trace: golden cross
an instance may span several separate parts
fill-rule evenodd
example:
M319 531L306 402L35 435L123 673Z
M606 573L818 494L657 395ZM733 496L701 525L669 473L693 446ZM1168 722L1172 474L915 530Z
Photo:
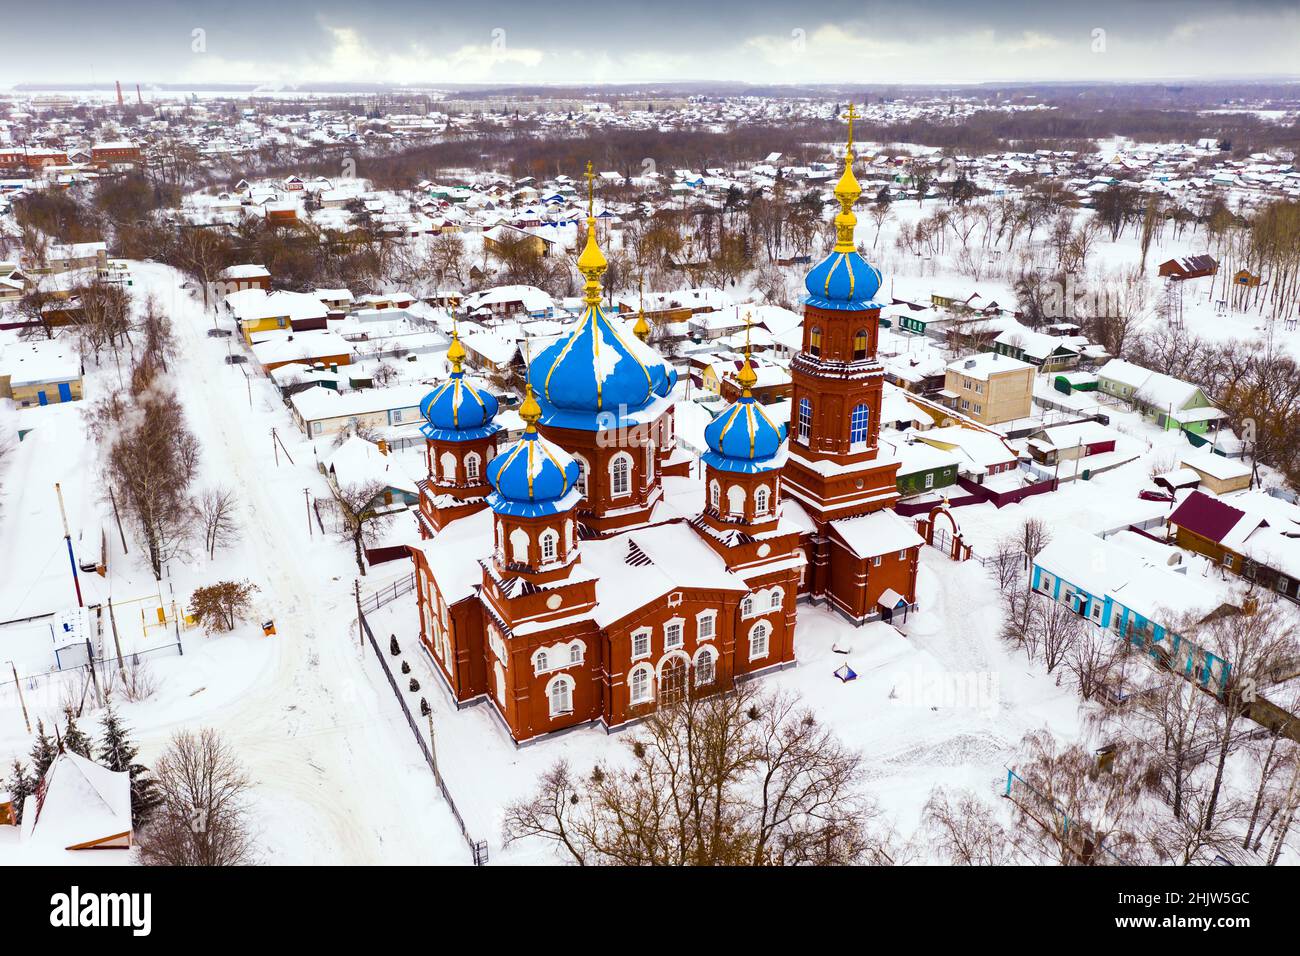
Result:
M586 165L586 169L585 176L588 182L589 190L589 218L594 216L594 175L592 162L589 160Z
M854 104L850 102L847 112L848 124L848 148L851 149L853 144L853 122L856 116Z

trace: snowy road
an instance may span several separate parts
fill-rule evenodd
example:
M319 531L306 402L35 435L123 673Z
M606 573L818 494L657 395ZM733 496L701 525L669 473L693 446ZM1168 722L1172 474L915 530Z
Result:
M232 741L257 784L256 803L270 862L363 864L465 862L468 852L373 662L365 660L356 640L351 588L355 572L346 546L307 533L302 488L324 495L324 485L309 454L296 453L292 465L282 453L277 467L268 432L273 425L292 443L292 424L264 379L252 382L252 409L241 369L223 363L227 343L205 335L212 321L179 285L179 275L165 265L136 265L139 296L153 292L172 317L182 353L173 369L191 427L202 441L207 476L238 491L246 566L233 571L259 584L259 613L275 620L277 632L269 666L237 701L205 713L201 724L217 728ZM173 727L148 727L147 751Z

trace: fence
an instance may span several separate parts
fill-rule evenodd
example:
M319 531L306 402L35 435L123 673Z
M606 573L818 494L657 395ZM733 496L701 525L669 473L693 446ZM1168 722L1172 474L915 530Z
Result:
M1104 844L1104 837L1094 840L1089 826L1083 822L1071 819L1067 811L1014 771L1008 767L1004 796L1018 806L1043 830L1056 836L1060 842L1075 858L1084 863L1099 862L1105 865L1127 865L1126 861ZM1051 818L1059 818L1059 826L1049 822ZM1096 855L1100 852L1105 854L1105 859L1098 860Z
M473 839L463 817L439 769L435 755L420 730L386 658L382 652L363 613L361 617L361 623L368 641L385 674L413 734L442 794L470 848L475 865L484 865L488 860L488 849L486 841ZM430 721L430 736L432 739L432 725Z
M20 676L18 683L25 691L38 691L71 675L81 675L83 679L91 677L102 686L109 687L119 667L119 660L116 654L108 653L95 657L89 649L82 656L84 662ZM125 653L121 656L121 665L133 668L149 659L159 657L184 656L183 645L179 637L175 642ZM0 694L16 685L12 675L7 669L0 673ZM91 647L91 641L87 638L87 647ZM94 674L86 673L93 668Z
M361 598L360 605L363 613L375 611L399 597L415 589L416 583L416 576L413 572L394 581L389 585Z

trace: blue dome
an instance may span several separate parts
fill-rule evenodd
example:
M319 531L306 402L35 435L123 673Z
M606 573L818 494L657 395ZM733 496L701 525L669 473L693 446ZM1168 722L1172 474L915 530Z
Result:
M486 477L495 490L487 499L494 512L530 516L551 513L563 510L579 499L576 487L579 476L579 465L567 452L544 438L530 426L518 442L491 460L486 467Z
M709 449L702 457L705 462L723 471L762 471L781 466L776 459L786 438L788 425L773 422L761 405L751 396L746 395L724 411L706 426L704 436Z
M810 270L805 280L805 285L809 295L805 302L819 308L835 310L856 310L881 307L874 299L881 286L881 272L856 252L833 251Z
M463 372L455 371L448 380L426 395L420 402L419 410L428 423L421 428L426 437L445 440L466 440L497 432L501 427L493 422L499 407L498 400L491 394L480 390L466 380Z
M530 363L529 380L544 411L543 423L596 429L596 413L640 410L655 399L669 396L677 380L676 371L653 349L639 340L619 322L610 320L598 306L589 306L567 335L547 348Z

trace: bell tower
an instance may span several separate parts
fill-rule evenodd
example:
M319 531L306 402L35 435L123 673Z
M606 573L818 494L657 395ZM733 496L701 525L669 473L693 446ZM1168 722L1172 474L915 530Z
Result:
M784 494L799 501L818 522L870 513L892 505L897 500L896 477L899 462L880 452L878 440L884 371L876 356L882 302L875 299L881 285L881 273L858 253L854 239L857 220L853 207L862 192L853 172L852 123L855 115L851 104L848 111L849 129L844 171L833 192L841 210L835 216L836 241L831 252L806 276L802 350L791 363L792 393L789 461L785 469Z

